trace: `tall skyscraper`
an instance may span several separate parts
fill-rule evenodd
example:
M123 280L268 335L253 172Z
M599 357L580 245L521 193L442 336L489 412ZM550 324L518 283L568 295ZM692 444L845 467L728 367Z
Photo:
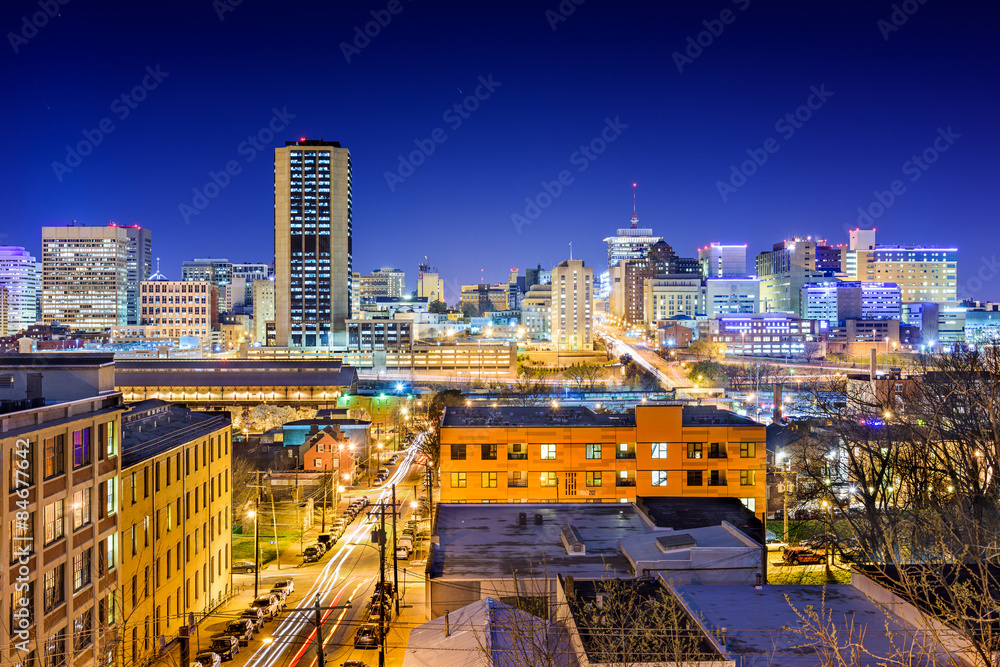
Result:
M128 280L127 263L129 239L126 229L122 227L63 226L59 227L42 227L43 254L43 319L47 324L56 321L73 329L105 329L128 324Z
M424 297L428 298L428 303L432 303L436 301L446 302L443 292L444 288L444 282L440 277L436 267L430 267L426 262L418 265L417 297Z
M848 279L866 282L890 282L899 285L902 304L932 302L947 304L957 303L957 248L922 246L895 246L877 245L875 241L875 230L854 229L850 231L850 243L845 262Z
M566 260L552 270L551 299L551 324L552 340L557 343L559 349L565 351L593 350L592 330L593 268L585 266L583 260Z
M747 276L746 263L746 244L738 245L724 245L714 243L698 249L702 278L731 278L743 277Z
M756 260L756 270L760 283L761 310L765 312L780 312L798 314L801 309L801 290L805 284L817 282L843 274L846 255L846 248L830 246L825 242L807 237L787 240L774 244L772 251L759 253Z
M0 245L0 286L4 287L6 292L6 303L4 315L6 322L6 335L12 335L27 328L36 322L36 302L39 290L39 276L35 259L24 247Z
M138 325L140 318L140 282L149 279L153 272L152 263L151 230L143 228L137 225L118 225L112 222L109 227L117 227L125 229L127 237L127 252L126 261L127 283L127 324L132 325Z
M275 318L276 344L280 347L347 347L346 321L351 315L350 299L352 275L352 167L350 151L336 142L303 139L275 149L274 178L275 286Z

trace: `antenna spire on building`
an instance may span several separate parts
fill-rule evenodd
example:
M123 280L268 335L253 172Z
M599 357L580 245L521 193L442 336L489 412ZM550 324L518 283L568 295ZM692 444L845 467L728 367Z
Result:
M637 183L633 182L633 214L631 220L631 226L633 229L637 228L638 219L637 215L636 204L636 191Z
M572 242L569 242L570 254L570 260L574 259L573 258L572 246L573 246Z

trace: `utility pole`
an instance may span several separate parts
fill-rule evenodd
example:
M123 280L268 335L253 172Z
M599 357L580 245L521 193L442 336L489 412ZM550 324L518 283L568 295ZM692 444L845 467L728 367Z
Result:
M326 461L324 464L324 477L323 475L324 486L323 507L321 525L321 533L326 533L325 524L326 526L327 505L329 481L329 473Z
M254 523L255 558L254 581L254 598L256 599L258 595L259 577L260 562L259 553L259 539L258 535L259 513L259 507L260 489L259 484L256 490L255 500ZM259 481L259 472L258 474L258 483Z
M315 599L315 610L317 634L318 663L318 667L325 667L325 661L322 630L322 620L320 602L320 596L317 592Z
M394 573L393 580L394 586L393 597L395 600L395 612L398 618L400 609L399 598L398 568L397 545L397 519L396 486L394 483L392 489L393 515L392 519L393 535L393 551Z
M386 544L385 523L385 505L384 500L380 503L381 507L381 511L379 535L380 551L380 615L379 638L379 667L385 667L385 611L386 607L385 592L385 548Z

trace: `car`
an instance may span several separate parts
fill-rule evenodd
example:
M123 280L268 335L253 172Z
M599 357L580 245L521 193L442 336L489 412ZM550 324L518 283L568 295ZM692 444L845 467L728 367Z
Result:
M247 646L254 636L256 628L256 623L248 619L241 618L228 623L225 630L225 634L236 638L242 646Z
M324 555L328 549L327 545L317 542L311 545L315 547L319 550L320 556Z
M387 477L390 475L390 471L386 468L383 468L379 470L379 475L382 476Z
M280 610L280 604L277 597L271 594L265 594L255 599L251 604L254 607L261 609L270 618L277 616Z
M369 667L367 663L359 660L348 660L342 663L342 667Z
M240 642L238 638L225 634L216 636L211 638L211 651L219 655L222 661L229 660L233 660L240 650Z
M391 620L393 607L391 604L382 604L378 599L373 599L370 604L367 610L368 622L378 623L382 617L383 611L384 608L384 620L387 622Z
M268 594L273 596L277 598L279 607L280 609L284 609L287 605L287 602L286 602L288 594L284 589L276 589L272 588Z
M384 478L380 476L374 479L372 483L372 486L376 487L380 486L385 482L385 478Z
M252 606L243 611L240 617L241 619L248 620L254 623L256 629L262 628L267 619L264 611L257 607Z
M830 549L836 546L838 542L838 539L836 535L831 533L825 533L816 535L800 541L798 546L803 546L812 549Z
M232 564L231 571L234 573L242 572L247 573L252 573L256 571L256 566L254 561L246 560L237 560Z
M783 550L788 544L785 541L770 530L765 530L765 540L768 551Z
M220 667L221 663L221 657L216 653L210 650L205 650L198 653L195 657L193 662L198 664L202 667Z
M272 590L276 589L280 589L285 590L287 595L291 595L295 591L295 586L293 580L289 579L280 580L272 584Z
M373 649L379 646L381 639L381 635L378 624L366 623L359 627L355 637L354 644L356 648L364 648Z
M815 563L825 563L827 554L819 552L807 547L799 546L795 547L787 547L782 556L785 563L792 565Z
M319 561L322 554L319 549L314 546L308 546L302 553L302 557L305 562L314 562Z
M317 542L325 545L333 541L333 539L330 533L322 533L317 536Z

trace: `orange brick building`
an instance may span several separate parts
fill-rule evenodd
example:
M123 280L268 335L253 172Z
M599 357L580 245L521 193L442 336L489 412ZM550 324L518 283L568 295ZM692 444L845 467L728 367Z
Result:
M766 509L766 427L734 413L707 406L651 405L636 407L634 414L598 414L585 407L446 408L441 425L441 502L634 502L638 496L738 497L762 519Z

